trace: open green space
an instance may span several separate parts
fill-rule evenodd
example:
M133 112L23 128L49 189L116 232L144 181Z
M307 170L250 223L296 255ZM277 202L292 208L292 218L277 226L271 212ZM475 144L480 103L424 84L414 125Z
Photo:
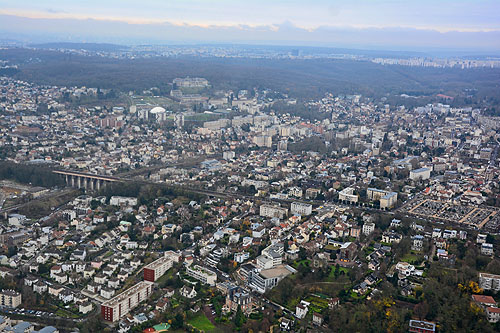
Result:
M189 324L198 329L207 332L216 332L215 327L204 314L201 313L190 319L188 321Z

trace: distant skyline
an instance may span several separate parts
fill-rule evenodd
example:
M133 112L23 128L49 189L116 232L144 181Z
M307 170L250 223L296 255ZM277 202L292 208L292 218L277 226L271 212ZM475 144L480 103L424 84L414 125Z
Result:
M19 38L29 41L76 41L138 43L185 42L208 42L268 43L286 44L381 48L425 50L432 49L445 49L491 51L500 51L500 1L462 0L419 1L399 0L366 0L334 1L320 0L310 1L284 0L262 1L156 0L131 1L127 0L87 1L83 2L55 0L49 1L10 1L0 0L0 39Z

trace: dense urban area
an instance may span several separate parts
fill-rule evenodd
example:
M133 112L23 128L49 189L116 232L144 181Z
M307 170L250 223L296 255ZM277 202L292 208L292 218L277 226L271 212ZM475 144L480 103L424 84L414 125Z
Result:
M233 81L215 83L201 75L176 77L157 87L127 89L45 83L39 79L53 74L36 72L33 66L45 66L42 60L30 57L16 63L11 56L1 60L0 95L0 332L151 332L500 332L500 200L500 115L495 95L486 96L467 88L454 95L452 90L420 93L364 94L360 92L316 91L308 97L264 83L243 89ZM62 57L129 59L159 57L286 58L290 61L305 61L318 57L298 50L231 49L215 47L137 47L132 50L93 50L47 45L43 47ZM485 75L500 66L499 59L444 59L384 57L330 53L325 57L333 61L347 58L377 68L392 65L398 72L413 66Z

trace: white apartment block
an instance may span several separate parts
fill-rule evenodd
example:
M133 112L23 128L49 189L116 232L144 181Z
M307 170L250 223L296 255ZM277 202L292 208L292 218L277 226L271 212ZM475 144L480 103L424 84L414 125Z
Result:
M260 206L260 216L273 218L275 217L281 219L285 217L288 213L288 209L278 206L267 204L265 204Z
M373 201L378 200L380 201L380 208L384 209L385 208L391 208L396 204L397 200L397 193L373 188L368 188L367 191L367 198Z
M116 196L112 196L110 199L110 205L115 206L127 205L128 206L133 206L137 205L137 198L127 197Z
M351 202L349 203L354 203L358 202L359 196L354 194L354 188L348 187L339 192L339 200L346 201Z
M312 211L312 205L310 204L298 202L293 202L291 205L291 213L295 215L306 216L311 215Z
M491 274L487 273L479 272L479 287L485 290L493 290L497 292L500 291L500 275Z
M193 265L195 266L191 266L187 267L186 271L188 275L202 282L211 286L215 286L217 280L217 276L216 273L208 269L198 265Z
M410 179L415 180L419 180L417 179L424 180L429 179L431 170L430 168L419 168L421 169L411 170L410 173Z

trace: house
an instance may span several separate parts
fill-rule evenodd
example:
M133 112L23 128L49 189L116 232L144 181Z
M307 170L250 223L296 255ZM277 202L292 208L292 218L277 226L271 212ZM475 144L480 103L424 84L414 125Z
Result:
M169 301L167 297L162 297L164 298L160 298L156 304L155 309L159 311L163 312L167 309L169 305Z
M173 290L175 289L171 288L168 287L164 289L165 291L165 292L164 296L167 297L171 297L173 296L175 291Z
M394 243L398 244L402 239L403 238L402 235L392 231L387 231L383 233L382 238L382 242L391 244Z
M500 319L500 308L494 307L488 307L487 309L486 307L486 312L488 320L491 323L497 323Z
M280 320L280 327L281 331L290 331L292 327L293 321L290 320L290 319L282 317Z
M340 305L340 299L337 297L333 298L330 298L328 301L328 305L329 309L333 309L338 306Z
M323 323L323 318L320 314L315 312L314 314L313 312L313 324L319 326L321 326Z
M105 284L108 279L108 277L103 274L99 274L94 277L94 282L98 284Z
M330 255L327 253L316 253L313 258L313 267L318 268L327 266L330 259Z
M255 305L254 304L253 299L249 292L240 287L234 287L229 290L226 299L225 306L229 311L236 312L239 306L244 313L249 314L251 313Z
M115 289L118 289L120 285L120 280L114 277L108 280L108 287Z
M92 311L93 307L91 302L87 301L86 302L80 303L79 306L79 312L86 314Z
M473 301L478 304L484 308L489 307L496 307L496 302L492 296L483 295L479 295L474 294L472 297Z
M367 236L371 234L375 229L375 223L371 222L366 222L368 223L363 224L362 230L363 234Z
M482 243L481 246L481 254L488 256L492 256L494 253L493 244L489 243Z
M39 281L38 278L32 276L28 276L24 278L24 284L27 286L31 287L36 283Z
M297 318L302 319L307 315L309 303L304 301L301 301L296 307L296 312L295 314Z
M111 288L106 287L102 287L100 291L100 294L103 298L108 299L112 298L114 296L115 292L115 290Z
M180 291L181 296L191 299L197 296L197 293L195 289L185 285L185 286L182 287Z
M74 297L74 295L70 290L64 289L59 293L58 298L66 304L73 301Z
M33 286L33 291L37 293L41 294L47 291L48 289L48 287L46 283L42 281L37 281Z
M66 274L62 273L58 274L54 274L53 277L56 282L62 284L66 283L68 281L67 276Z
M424 237L421 235L416 235L412 237L412 244L411 249L415 251L422 251L423 247Z
M351 242L347 242L343 244L342 245L338 254L338 260L342 263L350 263L356 256L357 251L357 247L355 243Z
M401 226L401 220L397 219L393 219L391 222L390 227L392 227L396 228Z
M365 294L368 290L368 284L364 281L360 283L353 287L353 292L354 292L359 295Z
M90 266L88 268L87 266L83 272L83 274L84 278L88 278L92 277L95 273L95 268L94 268Z
M64 289L62 286L53 286L55 285L51 286L48 289L49 294L54 295L52 296L58 297L59 295Z

